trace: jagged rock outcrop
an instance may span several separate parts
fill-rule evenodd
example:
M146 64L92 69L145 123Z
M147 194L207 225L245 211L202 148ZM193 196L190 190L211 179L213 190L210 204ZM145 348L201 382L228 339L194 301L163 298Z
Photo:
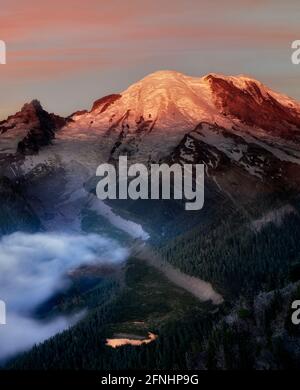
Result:
M50 144L54 137L56 131L66 124L66 120L58 115L50 114L44 110L38 100L34 100L30 103L27 103L22 107L21 111L7 118L7 120L0 122L0 140L9 143L10 140L10 149L16 148L17 151L23 154L28 154L37 153L41 147Z

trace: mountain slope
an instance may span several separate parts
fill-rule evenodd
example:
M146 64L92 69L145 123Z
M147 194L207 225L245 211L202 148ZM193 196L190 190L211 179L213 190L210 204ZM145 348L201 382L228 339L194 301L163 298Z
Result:
M102 304L76 327L36 348L15 365L19 367L37 367L41 361L36 356L45 356L44 368L53 362L56 368L109 368L140 367L140 362L145 361L153 368L188 368L188 357L192 367L210 367L211 348L205 344L205 340L220 341L220 349L227 344L227 327L216 339L211 335L212 323L242 295L252 298L261 291L284 287L299 268L300 203L299 199L300 171L300 107L298 103L271 90L256 80L243 76L231 77L213 74L199 78L192 78L176 72L165 71L155 73L134 84L121 94L110 95L97 100L90 111L79 111L64 120L47 113L35 102L1 123L0 144L0 170L9 178L0 183L0 200L12 199L4 215L3 233L25 228L33 230L90 232L117 237L110 224L124 231L128 243L128 236L145 239L151 234L147 245L154 247L165 261L189 275L211 282L214 288L224 296L226 304L218 312L205 306L203 313L184 304L188 313L180 309L172 322L158 328L159 340L144 348L109 351L105 345L108 325L127 322L141 323L141 307L147 311L147 317L157 319L160 311L165 318L166 291L158 292L157 284L163 285L155 273L141 265L128 268L132 284L125 280L130 291L112 304L105 299L108 293L115 299L114 290L108 289ZM120 154L127 154L130 162L205 163L205 202L203 210L187 213L181 200L117 200L103 203L95 195L96 167L103 162L115 162ZM242 322L242 326L252 326L254 331L246 332L245 340L261 331L252 318ZM253 354L256 345L265 348L267 340L255 341L247 356L254 360L262 354ZM240 332L234 332L229 351L230 357L235 351ZM93 306L99 304L99 290L92 292ZM132 304L137 293L141 297L136 306ZM217 368L227 367L222 360L216 363ZM174 292L170 296L170 308L174 306ZM219 348L212 348L214 357L218 357ZM150 277L150 284L144 284L144 276ZM83 349L91 353L87 362ZM237 313L245 316L245 310L237 309ZM66 351L62 357L56 352L60 350ZM236 314L236 310L230 310L229 317ZM14 216L10 209L20 211ZM283 347L290 345L289 337ZM234 323L239 326L241 322L238 318ZM251 367L262 366L251 362ZM55 364L54 355L60 357ZM13 224L23 219L25 223Z
M82 139L105 136L106 148L111 147L111 156L115 157L125 153L137 159L150 158L155 161L171 151L185 133L192 130L202 121L226 128L234 133L241 133L245 136L249 133L252 137L267 138L268 142L278 139L282 139L286 142L290 141L290 147L298 145L300 126L300 105L291 99L272 91L261 83L245 76L229 77L211 74L200 78L195 78L171 71L159 71L148 76L131 86L120 95L113 95L97 102L90 112L72 117L73 121L64 128L57 136L61 139L71 139L78 136ZM164 136L164 142L160 141Z
M113 94L97 100L90 111L80 111L65 119L46 113L37 101L24 106L21 112L1 123L0 146L0 166L2 173L14 180L25 179L23 184L33 200L32 205L47 215L52 215L51 226L64 225L62 219L73 220L70 216L76 210L77 227L81 217L80 213L86 206L98 214L100 201L94 197L96 167L103 162L115 162L119 155L127 154L131 162L155 162L204 163L206 167L205 206L199 214L203 222L214 220L213 216L221 218L237 209L243 210L258 198L267 198L273 193L297 192L299 187L300 151L299 137L300 131L300 105L292 99L274 92L260 82L245 76L227 76L212 74L202 77L190 77L174 71L160 71L149 75L120 94ZM159 232L172 229L190 228L199 222L198 212L187 217L181 202L156 202L148 201L122 202L114 201L110 205L127 218L132 218ZM50 212L54 193L56 201L54 214Z

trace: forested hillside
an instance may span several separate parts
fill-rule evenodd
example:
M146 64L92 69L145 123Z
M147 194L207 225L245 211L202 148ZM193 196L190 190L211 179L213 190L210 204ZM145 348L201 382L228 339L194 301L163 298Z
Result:
M300 215L295 211L282 217L279 223L272 222L267 223L258 231L250 221L245 220L238 224L233 219L229 219L205 233L202 228L196 228L186 234L180 236L158 249L163 258L186 273L209 281L227 297L236 298L242 294L252 296L260 291L283 287L288 281L290 275L300 262L299 252L300 248Z

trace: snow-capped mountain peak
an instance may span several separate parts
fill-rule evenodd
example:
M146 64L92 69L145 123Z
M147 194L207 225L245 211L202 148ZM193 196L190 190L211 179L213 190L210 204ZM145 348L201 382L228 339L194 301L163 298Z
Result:
M117 129L120 125L132 131L137 130L137 124L143 123L147 130L157 128L172 131L176 129L193 127L202 121L207 121L227 127L231 125L231 120L236 119L253 124L268 130L270 126L266 123L262 123L254 118L245 118L245 107L257 115L257 105L262 105L263 113L272 121L272 114L278 122L277 116L281 114L281 119L300 127L300 105L292 99L274 92L263 84L252 78L244 75L236 76L226 76L212 73L202 77L191 77L175 71L159 71L149 75L132 85L128 89L117 95L110 95L95 102L91 111L85 115L81 114L73 117L75 123L71 127L85 127L104 130L110 127Z
M67 221L69 215L74 215L85 207L93 208L95 199L88 190L93 185L97 167L104 162L115 162L120 155L127 155L130 162L159 162L187 164L204 164L207 179L206 192L227 197L234 203L254 197L263 192L300 187L300 113L299 104L284 96L274 92L263 84L248 76L226 76L212 73L202 77L192 77L173 71L159 71L145 77L121 93L103 97L95 101L90 111L77 111L65 120L45 111L37 101L24 106L20 112L1 123L0 144L0 164L1 174L15 180L25 175L35 183L40 180L43 188L40 196L57 196L57 192L61 194L58 202L56 215ZM44 177L47 183L47 191L44 191Z
M256 137L278 138L291 140L298 137L300 129L300 105L292 99L274 92L263 84L253 78L244 75L234 76L226 76L212 73L202 77L191 77L175 71L166 70L153 73L140 80L121 93L107 96L95 102L91 111L74 115L70 123L57 134L57 138L63 140L70 140L74 139L98 141L102 139L101 148L107 158L124 153L134 158L143 158L157 159L169 153L178 143L187 132L192 131L199 123L206 122L224 128L234 133L250 133Z
M81 161L83 165L90 166L91 173L100 162L109 160L125 154L133 161L158 161L170 156L187 134L208 145L216 147L219 151L235 161L240 161L248 149L244 145L257 145L281 160L299 162L300 105L291 99L275 92L257 80L245 75L229 76L211 73L202 77L191 77L175 71L166 70L153 73L130 86L122 93L109 95L95 101L90 111L79 111L70 116L62 126L55 116L45 112L37 101L23 107L22 112L37 112L37 122L24 120L24 115L17 114L1 124L7 130L0 135L1 145L12 136L20 151L20 138L23 143L25 154L51 142L51 153L61 156L65 160L72 160L76 153L76 161ZM182 154L191 160L190 151L183 148ZM260 175L261 168L256 167L255 171L250 167L252 173ZM198 150L202 149L197 143Z

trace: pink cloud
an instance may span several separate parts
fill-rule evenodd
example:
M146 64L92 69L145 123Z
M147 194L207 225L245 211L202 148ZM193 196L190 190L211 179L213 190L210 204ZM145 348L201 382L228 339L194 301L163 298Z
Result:
M290 42L298 37L298 23L291 21L297 2L293 0L288 5L281 7L279 2L267 0L227 0L136 0L54 0L42 2L38 0L0 0L0 39L6 40L8 53L6 67L1 67L0 78L2 90L8 90L11 85L33 85L35 81L42 89L45 82L60 79L64 88L63 78L80 77L96 71L109 73L112 68L119 67L125 78L129 69L138 67L148 69L152 66L170 65L175 57L178 61L189 52L187 64L198 60L202 50L208 48L215 52L228 49L256 49L274 48L279 51L288 50ZM147 61L152 63L147 68ZM7 93L2 95L7 99Z

